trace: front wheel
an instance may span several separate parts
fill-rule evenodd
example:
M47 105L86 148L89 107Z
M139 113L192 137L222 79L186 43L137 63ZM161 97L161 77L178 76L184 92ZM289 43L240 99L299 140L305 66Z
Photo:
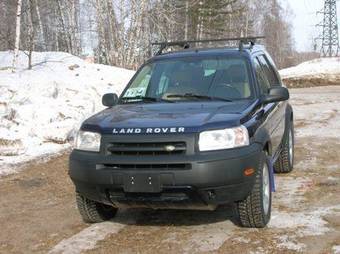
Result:
M262 228L266 226L270 219L271 215L271 210L272 196L270 184L270 169L268 160L266 154L263 152L253 188L249 196L245 200L237 202L236 205L237 212L241 226L245 227L254 228Z
M76 193L76 201L79 212L84 222L89 223L96 223L103 222L109 220L113 218L117 212L118 209L108 205L102 204L98 202L89 199L85 197L78 193Z

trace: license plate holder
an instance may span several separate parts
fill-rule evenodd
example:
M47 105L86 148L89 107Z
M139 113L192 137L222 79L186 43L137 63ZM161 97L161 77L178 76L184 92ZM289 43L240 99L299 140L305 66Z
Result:
M152 193L157 193L161 192L161 189L160 178L159 174L137 173L135 174L129 174L125 175L124 184L124 191L127 192Z

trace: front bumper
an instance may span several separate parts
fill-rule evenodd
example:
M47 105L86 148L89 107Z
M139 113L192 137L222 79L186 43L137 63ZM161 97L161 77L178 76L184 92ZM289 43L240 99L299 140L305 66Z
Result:
M76 187L76 191L88 198L102 203L111 204L117 207L136 207L198 209L213 209L218 205L245 199L253 187L256 173L250 176L244 176L244 170L248 168L258 170L262 147L256 143L246 147L228 150L169 156L109 156L102 153L97 153L74 150L70 155L69 168L69 174ZM167 169L152 167L148 169L138 168L116 168L109 165L132 165L170 165ZM171 168L173 164L190 165L185 168Z

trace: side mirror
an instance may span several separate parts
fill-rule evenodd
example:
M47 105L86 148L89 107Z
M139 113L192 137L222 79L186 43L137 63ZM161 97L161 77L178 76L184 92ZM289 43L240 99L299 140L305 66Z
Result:
M108 94L104 94L102 98L102 104L107 107L111 107L116 105L118 101L118 95L114 93L106 93Z
M266 104L274 102L284 101L289 99L290 96L289 93L288 89L284 87L274 87L269 90L269 94L264 96L262 100L262 103Z

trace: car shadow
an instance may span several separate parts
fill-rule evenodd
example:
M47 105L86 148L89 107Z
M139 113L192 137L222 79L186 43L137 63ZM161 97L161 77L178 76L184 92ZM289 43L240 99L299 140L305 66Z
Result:
M139 209L123 209L119 210L119 215L113 220L118 223L125 224L143 226L190 226L210 224L215 223L222 222L227 220L231 221L234 225L239 226L239 222L237 218L236 210L233 204L229 205L219 206L216 210L212 211L190 210L167 210Z

